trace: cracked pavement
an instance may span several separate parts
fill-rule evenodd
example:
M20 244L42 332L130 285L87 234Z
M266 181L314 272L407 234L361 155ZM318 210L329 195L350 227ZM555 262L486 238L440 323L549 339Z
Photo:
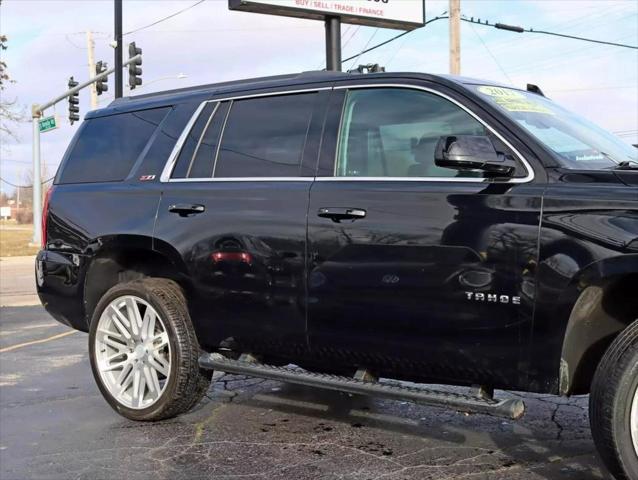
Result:
M155 423L135 423L118 416L101 397L89 369L87 334L78 333L0 353L0 480L31 479L228 479L276 480L280 479L409 480L443 479L536 480L583 480L608 478L595 453L588 426L587 397L561 398L552 396L497 392L501 396L520 396L527 404L527 413L521 421L511 421L479 415L468 415L402 402L367 398L240 376L219 374L202 402L190 413L167 421ZM41 307L0 308L0 348L56 335L69 330L49 317Z

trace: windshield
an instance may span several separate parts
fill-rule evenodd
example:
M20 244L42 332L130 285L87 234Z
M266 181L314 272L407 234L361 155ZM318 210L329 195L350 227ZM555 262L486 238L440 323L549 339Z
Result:
M574 169L606 169L615 167L619 162L638 162L638 149L624 142L619 138L581 117L568 111L542 96L534 93L500 87L476 85L475 89L481 96L495 105L556 154L556 156L563 166Z

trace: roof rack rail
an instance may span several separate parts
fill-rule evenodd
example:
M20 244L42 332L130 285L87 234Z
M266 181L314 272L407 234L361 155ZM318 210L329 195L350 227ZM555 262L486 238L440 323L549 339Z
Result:
M373 64L371 63L369 64L362 64L358 66L358 67L354 69L348 70L348 73L366 74L369 73L381 73L385 72L385 67L381 66L377 63Z
M348 75L348 73L339 71L330 71L324 69L320 70L314 70L304 71L300 72L297 76L299 78L304 77L323 76Z

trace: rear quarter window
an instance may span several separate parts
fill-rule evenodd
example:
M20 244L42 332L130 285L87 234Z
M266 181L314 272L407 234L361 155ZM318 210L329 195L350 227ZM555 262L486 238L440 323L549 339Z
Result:
M107 182L121 181L126 178L155 131L170 109L166 107L141 111L125 113L90 119L85 121L76 141L63 164L57 183L61 184L80 183Z

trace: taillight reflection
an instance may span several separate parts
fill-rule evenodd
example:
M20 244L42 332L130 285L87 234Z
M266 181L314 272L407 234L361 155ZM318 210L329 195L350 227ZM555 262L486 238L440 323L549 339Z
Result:
M251 254L246 252L214 252L211 256L214 262L218 263L226 261L227 262L243 263L251 265L253 260Z

